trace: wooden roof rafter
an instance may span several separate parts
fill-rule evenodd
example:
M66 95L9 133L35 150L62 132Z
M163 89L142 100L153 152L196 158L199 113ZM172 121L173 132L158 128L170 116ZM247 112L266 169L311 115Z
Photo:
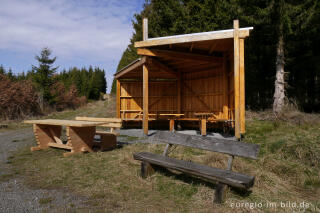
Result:
M178 74L173 68L172 68L163 63L156 59L152 58L149 59L151 64L158 67L161 70L167 73L175 76L176 78Z
M211 62L215 61L218 62L222 62L223 58L221 57L211 56L203 54L194 53L190 53L177 51L170 50L150 49L142 48L138 48L137 50L137 54L140 55L158 57L171 58L184 60L187 61L202 61Z
M114 75L116 79L119 78L124 75L141 66L147 62L147 57L144 57L140 58L134 61L123 68L118 72Z

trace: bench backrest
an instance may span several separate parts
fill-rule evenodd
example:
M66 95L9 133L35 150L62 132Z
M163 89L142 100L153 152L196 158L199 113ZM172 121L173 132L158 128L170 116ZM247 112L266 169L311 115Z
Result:
M118 118L104 118L88 117L76 117L75 120L85 121L102 122L109 122L100 126L106 127L115 128L121 128L122 124L122 119Z
M197 136L178 133L167 132L163 131L158 131L151 137L154 139L164 143L180 145L205 150L222 153L237 156L255 159L257 159L259 152L259 145L255 144L234 141L226 139L222 139L210 137Z

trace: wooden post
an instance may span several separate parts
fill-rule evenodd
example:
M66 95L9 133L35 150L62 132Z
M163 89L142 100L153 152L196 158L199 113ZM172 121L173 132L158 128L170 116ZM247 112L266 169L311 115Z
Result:
M146 61L143 65L143 121L142 123L143 127L143 131L144 135L148 135L148 105L149 107L148 98L148 69L146 65L147 65L147 58L148 57L144 56ZM148 20L147 18L143 18L143 41L147 40L148 38Z
M143 133L146 135L148 135L148 69L145 62L145 64L143 66Z
M117 118L121 118L120 109L121 111L121 98L120 100L121 92L121 85L119 80L116 80L116 111L117 115L116 113Z
M235 19L233 24L234 26L234 87L235 107L235 137L239 139L240 139L241 135L240 134L240 99L239 75L239 21Z
M240 66L239 64L240 70L240 77L239 75L240 81L240 133L243 134L245 133L245 75L244 56L244 39L240 39L240 50L239 48L240 56Z
M181 73L182 72L178 71L177 80L177 113L180 114L181 114L181 90L182 92L181 87Z
M143 41L147 40L148 38L148 19L147 18L143 18Z
M223 115L224 119L229 119L228 113L229 103L228 105L229 99L229 94L228 77L228 73L229 71L227 69L227 59L225 55L224 54L223 61L223 70L222 68L223 76Z
M204 136L206 135L206 124L207 120L204 118L202 118L201 121L201 135Z
M169 128L172 133L174 130L174 119L170 119L169 122L169 124L170 128Z

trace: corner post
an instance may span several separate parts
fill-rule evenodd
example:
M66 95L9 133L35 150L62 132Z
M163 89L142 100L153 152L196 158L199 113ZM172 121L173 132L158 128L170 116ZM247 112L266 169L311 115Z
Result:
M243 134L245 133L245 73L244 54L244 39L240 39L240 50L239 48L240 56L240 66L239 64L240 70L240 77L239 75L240 81L239 79L240 85L240 124L240 133Z
M148 136L148 76L149 72L148 70L147 63L146 63L144 64L143 65L143 131L144 135Z
M143 121L142 123L143 127L143 131L144 135L148 135L148 95L148 75L149 73L147 65L148 61L147 62L148 57L144 56L146 61L143 65ZM147 18L143 18L143 39L144 41L148 39L148 20Z
M120 109L121 111L121 97L120 99L121 93L121 85L119 80L117 78L116 83L116 108L117 118L121 118Z
M238 139L240 139L241 135L240 134L240 97L239 76L239 61L240 57L239 56L239 48L240 50L239 43L239 22L238 20L234 20L233 24L234 26L234 88L235 108L235 137Z
M148 40L148 19L147 18L143 18L143 41Z

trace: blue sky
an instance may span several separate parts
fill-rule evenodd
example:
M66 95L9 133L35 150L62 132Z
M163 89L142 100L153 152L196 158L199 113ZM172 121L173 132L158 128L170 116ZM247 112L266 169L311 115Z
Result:
M43 47L49 47L53 52L53 56L58 56L55 65L60 66L59 70L67 69L72 66L81 67L92 65L105 69L108 86L108 91L110 90L112 79L121 56L130 41L133 31L131 20L134 14L140 12L143 6L144 0L0 0L0 62L6 69L10 68L16 73L30 70L32 65L37 65L37 61L33 58L40 52Z

